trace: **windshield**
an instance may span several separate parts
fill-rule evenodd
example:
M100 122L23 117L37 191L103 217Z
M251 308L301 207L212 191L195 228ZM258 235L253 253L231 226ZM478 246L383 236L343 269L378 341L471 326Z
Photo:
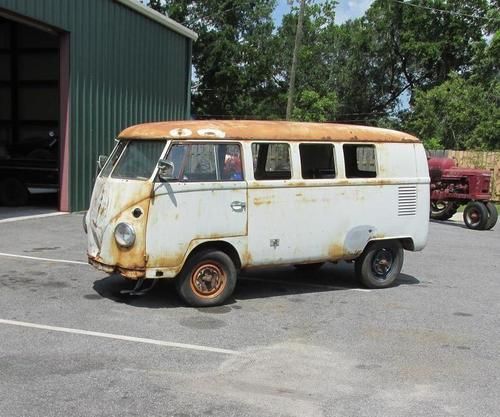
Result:
M100 174L101 177L108 177L112 170L116 162L120 156L127 142L121 141L116 144L116 145L111 154L108 158L103 169L102 170Z
M163 150L167 142L158 140L152 141L137 141L131 140L127 145L111 174L112 178L143 180L147 180L151 177Z

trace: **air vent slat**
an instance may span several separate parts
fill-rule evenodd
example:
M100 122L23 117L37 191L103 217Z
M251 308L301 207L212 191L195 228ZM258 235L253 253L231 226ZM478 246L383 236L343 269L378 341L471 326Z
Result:
M416 186L402 186L398 188L398 216L407 216L416 215L417 207L417 193Z

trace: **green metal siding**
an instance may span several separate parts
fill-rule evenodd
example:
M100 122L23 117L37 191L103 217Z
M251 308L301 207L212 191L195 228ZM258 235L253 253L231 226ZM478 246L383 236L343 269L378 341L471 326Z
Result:
M191 59L191 40L112 0L0 0L0 7L34 19L70 33L70 189L70 207L72 211L82 210L88 208L97 154L109 154L115 136L124 128L133 124L153 121L189 118L190 95L189 90Z

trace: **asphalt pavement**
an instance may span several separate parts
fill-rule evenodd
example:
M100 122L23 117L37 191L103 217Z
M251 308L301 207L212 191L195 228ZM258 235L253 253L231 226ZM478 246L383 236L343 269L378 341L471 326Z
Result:
M132 285L118 276L108 276L87 265L81 215L71 214L0 223L0 417L102 416L271 416L313 417L330 416L497 416L500 405L498 390L500 370L500 225L491 231L471 231L460 222L431 222L428 247L421 253L406 252L403 270L394 287L382 290L366 290L356 280L351 263L328 264L313 274L286 267L242 273L232 300L224 306L202 309L186 308L177 297L171 282L162 282L144 297L130 297L119 293Z

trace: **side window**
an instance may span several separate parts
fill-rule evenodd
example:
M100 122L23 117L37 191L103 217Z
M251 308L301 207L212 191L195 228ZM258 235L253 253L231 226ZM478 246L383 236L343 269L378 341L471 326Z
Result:
M355 145L345 144L343 147L345 163L346 178L371 178L376 177L375 149L375 145Z
M241 149L239 144L220 144L209 143L205 144L174 144L170 149L166 160L174 164L174 172L173 176L179 180L189 182L222 181L236 181L243 180L243 174L241 160Z
M254 175L255 179L260 180L276 180L291 179L290 148L288 144L280 143L253 143L252 148Z
M217 180L216 162L215 153L215 144L192 144L190 147L190 152L187 158L184 166L183 175L186 180L199 182L206 181L213 181Z
M175 144L171 146L171 147L168 153L166 160L174 165L173 177L178 179L182 179L181 173L186 158L189 152L190 145L185 145Z
M299 148L301 164L302 178L307 179L318 179L335 178L334 148L332 144L300 144Z

